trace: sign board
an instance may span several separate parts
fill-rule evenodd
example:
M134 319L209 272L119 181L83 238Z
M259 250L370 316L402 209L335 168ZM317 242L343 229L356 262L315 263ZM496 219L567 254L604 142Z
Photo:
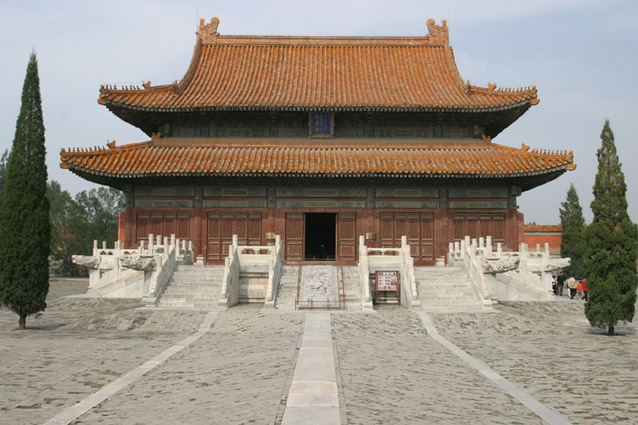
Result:
M377 292L399 292L400 278L400 271L375 271L375 287Z

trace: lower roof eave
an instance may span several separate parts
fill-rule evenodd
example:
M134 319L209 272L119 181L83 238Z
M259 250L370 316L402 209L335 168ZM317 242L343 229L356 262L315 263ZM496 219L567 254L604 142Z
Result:
M403 173L391 174L375 173L365 174L361 173L343 174L309 173L181 173L161 173L121 174L107 173L71 166L67 167L75 174L89 181L120 189L128 184L138 182L147 182L170 181L175 179L186 180L193 182L211 179L244 179L248 180L259 179L259 184L263 184L265 178L267 181L278 180L290 181L304 179L364 180L377 181L381 180L422 181L433 180L438 181L451 179L455 181L461 180L472 181L480 180L482 185L487 180L500 181L500 185L506 182L520 187L522 192L532 189L555 179L568 170L567 166L545 171L528 172L513 174L493 174L489 175L477 174L431 174Z

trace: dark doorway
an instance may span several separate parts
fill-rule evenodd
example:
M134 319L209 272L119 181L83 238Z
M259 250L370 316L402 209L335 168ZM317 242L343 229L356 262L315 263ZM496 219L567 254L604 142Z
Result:
M336 213L305 213L305 260L314 261L331 261L335 260L336 254Z

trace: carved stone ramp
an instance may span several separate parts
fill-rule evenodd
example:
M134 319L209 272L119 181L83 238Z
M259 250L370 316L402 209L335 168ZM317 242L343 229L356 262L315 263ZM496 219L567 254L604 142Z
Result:
M338 270L336 266L332 265L304 265L301 271L301 279L297 304L297 308L330 308L335 309L340 307L340 300L338 274Z
M464 310L479 309L483 309L483 304L478 294L473 286L467 273L463 267L415 267L415 275L422 309L431 309L435 310L446 309L460 309Z

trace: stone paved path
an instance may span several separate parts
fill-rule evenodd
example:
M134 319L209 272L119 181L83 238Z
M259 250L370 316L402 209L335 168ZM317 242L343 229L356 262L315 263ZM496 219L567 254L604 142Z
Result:
M78 420L76 424L148 424L153 423L176 424L235 424L252 423L263 424L272 423L283 410L287 393L287 382L294 367L302 326L303 316L294 314L290 315L260 314L258 309L250 306L242 306L222 312L210 332L191 346Z
M82 283L53 282L48 310L38 319L28 318L28 331L15 331L17 316L0 309L0 424L41 424L195 332L207 313L195 310L138 310L139 303L128 300L97 300L56 297L82 291ZM608 337L589 327L584 317L582 301L553 303L505 303L489 313L428 313L440 335L575 424L638 424L638 336L635 325L617 327L622 336ZM255 306L241 306L222 311L211 329L204 336L74 422L80 424L181 424L281 424L299 351L306 315L297 312L265 313ZM544 421L431 338L416 313L397 307L383 307L372 313L330 313L341 424L540 424Z
M486 315L480 320L462 315L442 315L434 319L440 332L461 348L484 361L506 378L524 388L539 401L552 407L575 424L638 424L638 337L635 326L619 326L617 331L624 336L609 337L602 335L602 331L589 328L583 313L583 303L575 301L567 304L537 303L510 303L500 307L496 314Z
M336 346L348 424L478 424L482 423L501 424L536 424L541 423L532 413L503 393L476 371L472 370L427 335L418 315L404 309L379 310L380 314L351 316L341 315L333 317Z

